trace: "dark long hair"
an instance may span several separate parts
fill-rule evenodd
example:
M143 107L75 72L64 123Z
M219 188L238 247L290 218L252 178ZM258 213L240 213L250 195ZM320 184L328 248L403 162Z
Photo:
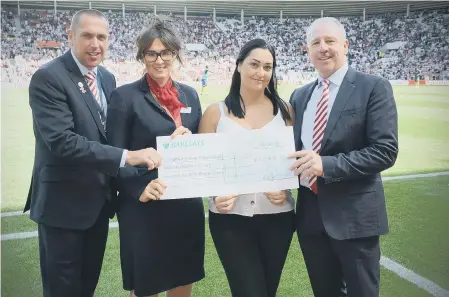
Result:
M245 108L243 100L240 93L241 81L241 77L237 67L241 64L254 49L265 49L269 50L273 58L273 65L272 76L267 87L264 91L264 93L271 101L273 105L273 115L277 115L280 109L282 117L285 122L291 119L288 106L279 96L277 90L277 81L275 72L276 66L276 58L274 49L263 39L253 39L245 44L240 51L240 52L236 61L236 66L233 75L229 93L225 99L225 103L230 113L239 118L245 118Z

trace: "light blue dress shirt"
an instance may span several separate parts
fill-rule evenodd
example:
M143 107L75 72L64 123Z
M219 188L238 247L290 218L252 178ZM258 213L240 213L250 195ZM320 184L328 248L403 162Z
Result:
M322 82L324 78L318 77L318 83L315 88L308 103L305 111L303 116L303 120L301 132L301 139L303 146L302 150L312 150L313 134L314 124L316 113L317 108L317 104L321 97L324 86ZM340 87L346 74L348 70L348 65L346 62L340 69L335 72L328 78L330 95L328 106L327 120L328 119ZM300 181L301 186L309 187L309 178Z

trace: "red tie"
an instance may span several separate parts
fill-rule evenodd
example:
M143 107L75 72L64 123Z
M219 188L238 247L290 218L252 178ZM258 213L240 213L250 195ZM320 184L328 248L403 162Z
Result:
M101 103L99 93L96 84L96 76L95 72L91 71L85 75L86 80L87 78L89 88L90 88L94 97L97 101L100 106L101 106Z
M321 99L318 101L316 114L314 124L312 146L313 150L318 154L320 153L321 145L328 117L328 106L330 98L329 82L326 78L322 82L324 87L322 93ZM311 176L309 181L309 185L312 191L316 194L318 193L317 184L317 176Z

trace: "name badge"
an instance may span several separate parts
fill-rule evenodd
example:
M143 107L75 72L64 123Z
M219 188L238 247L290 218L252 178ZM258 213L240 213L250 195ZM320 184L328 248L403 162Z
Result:
M187 114L191 113L191 107L183 107L182 109L181 107L180 113L189 113Z

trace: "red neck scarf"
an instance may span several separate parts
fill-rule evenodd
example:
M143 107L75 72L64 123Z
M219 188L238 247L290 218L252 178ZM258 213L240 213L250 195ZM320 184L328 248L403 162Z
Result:
M146 74L146 79L149 86L150 90L162 106L164 108L167 110L175 122L177 127L182 125L180 113L181 108L186 106L180 102L178 98L179 94L177 88L175 87L171 78L168 81L165 85L161 87L149 74Z

